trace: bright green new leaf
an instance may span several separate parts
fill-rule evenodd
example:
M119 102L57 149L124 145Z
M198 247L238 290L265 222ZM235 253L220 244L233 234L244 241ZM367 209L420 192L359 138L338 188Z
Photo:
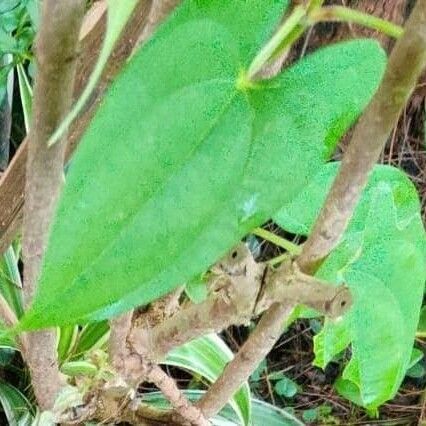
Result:
M318 271L318 275L331 282L345 282L350 286L354 299L354 306L345 318L335 321L327 320L324 329L315 339L316 365L323 367L351 342L352 346L352 360L337 387L347 397L373 410L381 404L394 396L405 375L410 362L414 337L418 321L426 273L426 238L420 215L420 209L416 190L403 173L394 168L386 166L376 166L343 240ZM334 163L323 167L305 190L289 205L276 215L276 219L284 229L294 232L306 233L310 230L339 165Z
M308 57L276 78L253 86L242 77L251 60L271 33L282 13L286 0L237 0L232 2L187 0L142 50L137 53L111 88L86 134L68 174L66 185L53 226L33 307L21 325L28 329L108 317L138 305L148 303L200 274L252 229L267 220L299 191L329 155L341 135L360 113L378 85L385 63L384 53L374 41L355 41L332 46Z
M189 342L172 350L167 356L164 364L171 365L187 370L199 375L207 380L211 383L215 382L222 373L227 364L233 359L233 353L220 337L214 334L210 334ZM230 400L229 403L237 415L243 425L247 425L251 424L251 403L250 388L246 382L234 395Z

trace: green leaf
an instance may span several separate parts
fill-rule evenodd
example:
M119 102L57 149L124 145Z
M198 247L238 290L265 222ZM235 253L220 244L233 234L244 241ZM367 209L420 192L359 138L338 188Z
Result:
M282 378L284 379L281 379L275 383L274 388L275 392L280 396L287 398L291 398L295 396L298 392L299 391L298 386L294 381L286 377Z
M210 334L202 337L185 344L171 351L167 356L164 364L176 366L190 371L203 377L212 383L216 381L223 371L225 367L233 358L233 353L223 341L216 334ZM251 416L250 388L246 382L235 394L229 402L243 424L246 425L250 424Z
M426 375L426 371L425 366L420 363L418 363L416 364L407 370L406 375L407 376L411 378L419 379L425 376Z
M29 48L33 41L34 35L34 30L31 24L27 9L29 0L2 0L0 7L0 57L4 53L13 53L19 55L27 53Z
M62 365L60 370L64 374L71 377L80 376L86 376L91 377L95 376L98 372L98 368L93 364L87 361L70 361L72 362L67 362Z
M426 306L423 306L421 310L418 326L418 332L417 334L421 337L425 337L426 335Z
M99 349L104 346L108 339L109 335L109 326L107 321L101 321L103 322L90 323L83 327L83 328L80 332L70 357L75 358L80 358L88 352L94 349Z
M415 348L413 348L411 355L410 361L408 367L409 368L413 367L413 366L419 362L424 358L424 354L422 350Z
M315 337L316 365L323 367L351 342L353 357L342 380L338 384L338 390L352 400L372 410L395 395L404 377L410 361L415 331L417 326L426 275L426 238L420 215L420 208L415 188L403 173L394 168L377 165L341 243L327 259L318 272L321 278L334 282L346 282L350 287L354 297L354 307L343 320L327 321L323 332ZM323 167L303 193L276 215L276 219L284 229L294 232L306 233L310 230L332 180L337 172L338 164L330 164Z
M28 133L30 126L31 119L32 113L32 95L33 95L31 86L24 68L22 64L18 64L16 68L18 77L19 84L20 96L24 118L26 132Z
M274 215L274 220L289 232L308 236L311 230L323 204L334 179L340 166L340 162L332 162L320 168L304 190L299 192L295 198L282 209ZM400 215L410 217L413 213L418 211L418 197L415 189L402 174L397 172L394 167L384 166L377 166L370 178L367 186L363 193L362 198L357 208L356 213L350 222L347 232L353 232L363 229L366 217L369 213L371 196L375 194L377 187L381 182L385 182L393 187L393 192L398 204L398 211Z
M333 424L339 425L340 424L339 420L331 416L332 410L331 406L325 405L321 405L311 409L304 410L303 415L303 420L309 423L332 425Z
M254 87L240 87L238 77L272 31L282 12L285 0L237 0L232 2L187 0L142 50L136 54L110 90L85 136L72 164L53 226L34 304L21 326L26 329L105 318L153 300L200 274L252 229L267 220L304 185L328 156L340 136L365 106L378 84L386 60L377 43L370 41L355 41L330 47L308 57L273 80L259 83ZM277 191L269 188L278 184ZM281 190L287 181L292 183Z
M324 326L319 334L314 337L314 348L315 358L312 365L325 369L329 362L331 361L348 346L351 340L351 336L350 336L347 317L339 318L335 320L326 319Z
M314 423L318 418L318 410L315 408L311 409L304 410L303 415L303 420L306 422L310 423Z
M25 396L15 387L1 380L0 383L0 402L8 421L8 425L26 425L30 426L32 423L32 412L33 408Z
M23 314L24 310L22 292L22 284L18 264L18 260L12 247L9 247L0 260L0 292L12 310L19 319Z
M58 345L57 349L59 361L62 362L69 358L72 353L78 337L79 331L79 326L69 325L71 326L64 326L59 328Z

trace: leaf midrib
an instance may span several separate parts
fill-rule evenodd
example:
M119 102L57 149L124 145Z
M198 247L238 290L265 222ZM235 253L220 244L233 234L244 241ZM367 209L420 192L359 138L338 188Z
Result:
M176 167L162 183L163 184L157 186L154 192L149 195L146 199L133 210L137 213L131 215L126 219L118 233L114 235L98 254L95 255L90 263L83 268L78 274L75 274L74 278L69 285L62 287L62 291L67 292L72 288L77 280L82 276L102 257L129 228L145 205L158 195L167 185L173 178L194 156L217 125L230 107L239 93L237 90L232 90L228 99L224 104L222 109L213 120L211 124L206 131L200 138L198 143L194 145L193 149L189 153ZM212 82L214 80L208 80L200 83L187 85L190 87ZM232 80L222 82L225 85L234 82ZM184 88L182 88L175 90L178 91Z

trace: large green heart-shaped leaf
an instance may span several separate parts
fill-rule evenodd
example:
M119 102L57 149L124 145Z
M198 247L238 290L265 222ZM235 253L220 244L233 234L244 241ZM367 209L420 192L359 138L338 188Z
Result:
M33 307L22 323L22 328L36 328L108 317L140 304L147 303L201 273L249 231L269 218L304 185L328 156L340 136L359 114L374 92L381 77L385 62L384 53L374 41L354 41L327 48L307 58L271 81L250 84L245 80L244 70L278 22L286 0L237 0L232 2L188 0L131 61L111 88L85 136L71 167L53 226Z
M394 168L386 166L376 166L343 240L318 271L318 275L332 282L346 282L350 287L354 297L354 306L347 316L336 321L327 320L324 329L315 339L316 365L323 367L352 342L352 359L339 383L338 389L351 399L373 410L381 404L395 395L409 365L423 294L423 289L426 277L426 237L420 215L420 208L416 190L403 173ZM337 172L338 162L323 167L305 190L291 203L279 212L275 218L283 228L296 232L304 233L309 232L330 186ZM342 386L343 381L351 381L351 386Z

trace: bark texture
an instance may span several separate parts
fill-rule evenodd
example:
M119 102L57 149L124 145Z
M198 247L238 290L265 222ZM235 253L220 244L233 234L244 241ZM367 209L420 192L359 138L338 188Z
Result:
M77 56L78 35L82 21L84 9L84 1L66 0L62 1L52 0L44 0L42 7L42 18L36 47L37 75L34 92L33 118L29 136L26 175L23 247L23 256L25 268L23 292L25 305L29 306L35 294L37 281L40 271L42 256L46 247L49 228L63 181L63 164L65 145L63 141L48 149L46 142L70 108ZM56 351L56 332L46 330L38 332L29 333L27 337L28 347L23 356L30 370L33 387L38 403L42 409L48 409L52 407L61 384Z

